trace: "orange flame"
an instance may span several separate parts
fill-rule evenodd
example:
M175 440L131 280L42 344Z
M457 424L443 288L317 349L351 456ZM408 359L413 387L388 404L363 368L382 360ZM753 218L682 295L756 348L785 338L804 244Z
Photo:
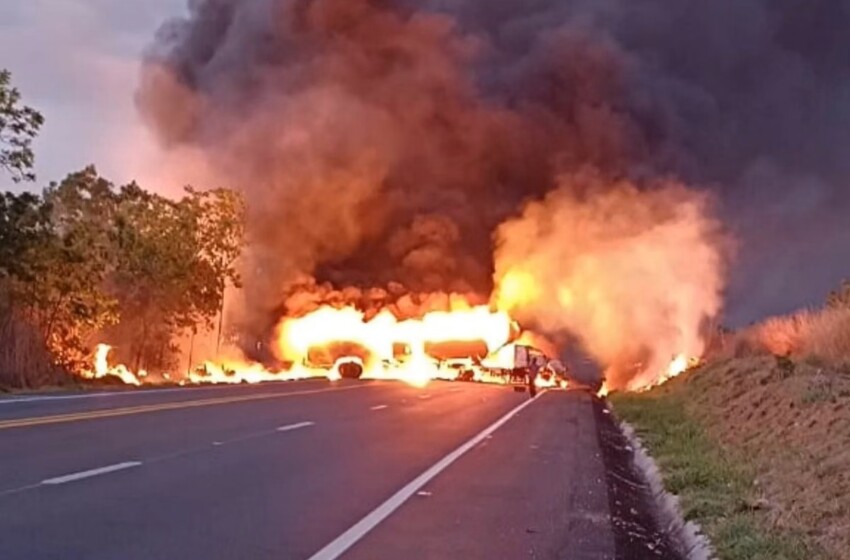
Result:
M469 349L481 343L480 359L497 351L510 341L514 332L513 323L508 313L491 311L487 306L465 307L449 311L435 311L427 313L420 319L400 320L387 309L367 321L364 313L352 307L337 308L325 306L302 317L284 319L278 327L276 351L279 358L296 364L326 366L340 358L355 357L362 361L364 371L363 378L382 379L399 379L420 387L432 379L456 379L462 368L446 368L445 359L433 347L450 343L465 347L455 359L469 359L468 370L478 371L478 378L483 376L479 368L471 361Z
M509 382L506 372L513 367L514 341L528 345L549 345L545 339L522 331L506 312L493 311L486 306L472 306L460 298L453 298L450 311L431 311L416 319L400 319L387 309L368 319L364 313L352 307L322 307L301 317L283 319L277 327L274 349L278 358L289 366L281 371L270 371L264 365L235 357L222 356L212 361L204 361L181 377L166 373L148 379L143 371L135 373L123 365L111 367L106 362L111 346L104 344L98 346L93 370L82 373L85 378L98 379L111 375L119 378L126 384L138 385L179 379L180 384L229 384L295 380L322 377L335 381L345 376L345 369L355 367L361 378L401 380L416 386L423 386L433 379L474 381L504 384ZM556 386L554 375L539 376L536 382L539 387Z
M689 365L689 361L687 357L683 354L678 354L670 364L666 373L666 378L669 379L675 377L679 375L688 369Z
M109 376L117 377L125 384L138 386L142 384L141 379L147 376L146 372L141 371L137 374L132 372L125 365L119 365L111 368L108 363L108 356L112 349L111 345L103 344L99 344L96 349L94 363L94 369L82 372L83 377L90 379L102 379Z
M603 382L600 388L597 393L597 397L603 398L607 397L609 393L609 390L607 382Z
M659 375L651 382L645 382L641 384L631 384L627 389L633 391L646 391L661 385L700 364L700 358L689 358L685 353L680 353L674 357L668 365L665 371Z

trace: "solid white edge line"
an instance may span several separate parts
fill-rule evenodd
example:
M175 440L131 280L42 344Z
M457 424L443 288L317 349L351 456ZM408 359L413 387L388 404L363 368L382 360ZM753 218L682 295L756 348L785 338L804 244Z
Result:
M70 474L44 480L39 484L46 485L57 485L105 474L142 465L142 463L137 461L131 461Z
M315 422L307 421L306 422L302 422L290 425L282 426L275 429L279 432L284 432L312 426L313 426Z
M468 441L433 465L350 528L333 541L309 558L309 560L334 560L339 557L396 510L425 485L463 455L481 442L523 409L534 403L538 399L529 399L513 409Z
M377 405L369 408L371 409L369 410L375 411L382 410L388 408L388 405Z

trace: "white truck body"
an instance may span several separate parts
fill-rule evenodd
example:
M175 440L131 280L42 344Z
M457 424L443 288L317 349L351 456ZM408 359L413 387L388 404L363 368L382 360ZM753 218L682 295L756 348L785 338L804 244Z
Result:
M513 368L524 368L529 367L530 363L529 352L528 353L529 348L527 346L519 345L515 345L514 350L514 359Z

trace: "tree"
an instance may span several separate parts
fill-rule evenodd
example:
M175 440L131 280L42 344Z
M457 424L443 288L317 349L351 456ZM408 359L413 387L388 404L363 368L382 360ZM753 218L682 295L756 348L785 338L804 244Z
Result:
M16 279L26 282L33 280L33 271L29 270L30 252L35 246L43 242L50 230L49 215L41 198L34 194L26 192L18 195L9 192L0 194L0 281L9 282Z
M110 290L120 302L122 316L117 339L127 341L125 349L119 349L119 354L135 368L168 367L172 349L170 345L174 334L191 320L191 306L186 303L193 295L191 289L191 264L195 253L193 229L189 220L183 215L175 202L145 191L132 182L120 188L114 223L115 271L110 280Z
M11 85L11 73L6 70L0 70L0 166L12 175L13 181L18 182L22 180L32 181L36 178L32 171L34 164L34 155L31 145L44 121L43 117L37 110L21 105L21 96L19 91Z
M17 372L20 377L11 381L18 385L37 384L50 363L73 372L88 367L92 343L104 340L116 346L115 355L134 369L166 369L175 366L177 335L213 328L215 316L222 317L225 288L240 285L237 263L242 251L244 232L244 204L238 194L225 190L199 192L187 187L186 196L175 201L146 191L133 182L118 189L100 175L91 166L45 188L43 195L0 193L0 383L4 371ZM33 356L35 348L50 360L30 361L31 366L24 375L22 356Z
M121 303L123 328L131 330L132 336L121 336L133 341L133 367L166 367L170 365L171 342L177 334L189 330L194 334L199 327L211 328L213 319L221 314L225 289L228 283L239 286L239 278L235 265L241 253L243 240L243 207L241 198L235 193L225 190L202 192L187 188L185 197L177 202L144 191L136 185L132 184L121 188L115 221L117 247L114 292Z
M26 297L31 293L31 283L37 279L38 272L34 260L36 248L44 245L50 237L49 226L49 217L39 196L29 193L20 194L2 193L0 197L0 385L6 384L21 387L40 382L51 376L53 360L37 328L28 321L30 314Z
M236 267L237 262L241 255L245 240L245 207L244 200L238 192L222 189L200 192L187 186L188 200L197 216L198 224L197 233L201 259L213 276L214 291L212 297L218 301L217 313L219 317L216 350L219 351L224 314L225 293L228 283L237 288L241 287L241 278Z
M58 185L51 185L42 197L29 193L17 195L6 193L0 196L0 292L4 296L0 306L0 321L4 326L5 363L15 363L20 377L19 385L25 385L43 376L43 365L33 365L28 373L23 371L21 356L32 352L32 347L21 346L19 333L38 333L42 347L52 355L51 362L72 371L87 366L87 337L115 320L115 301L103 291L102 286L109 269L105 244L96 240L104 237L96 212L64 203L85 189L85 181L97 176L93 169L70 177ZM88 194L78 199L92 203Z
M114 269L114 252L112 240L112 217L115 211L115 196L110 183L98 175L94 167L89 167L81 171L70 175L58 185L53 184L45 191L44 198L49 210L52 229L59 242L58 257L46 274L59 277L52 284L67 296L61 303L68 306L63 312L68 316L61 324L68 325L73 324L75 332L81 328L87 331L98 330L117 320L116 302L103 287ZM47 336L51 337L53 324L47 324ZM81 344L81 340L74 339L74 344Z
M88 352L86 340L92 334L117 320L116 301L103 290L104 283L111 271L108 207L113 204L110 184L98 176L93 167L69 176L59 184L53 184L45 190L39 210L42 222L38 237L31 238L26 254L19 260L19 269L23 264L28 268L15 273L23 288L18 295L19 302L25 306L29 322L39 328L49 349L53 352L57 362L70 369L77 369L85 364Z

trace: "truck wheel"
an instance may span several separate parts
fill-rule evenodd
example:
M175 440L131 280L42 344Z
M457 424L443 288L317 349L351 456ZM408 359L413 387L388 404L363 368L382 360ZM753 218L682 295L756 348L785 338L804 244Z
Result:
M339 373L342 378L353 379L359 379L363 373L363 369L361 365L355 362L346 362L339 365Z

